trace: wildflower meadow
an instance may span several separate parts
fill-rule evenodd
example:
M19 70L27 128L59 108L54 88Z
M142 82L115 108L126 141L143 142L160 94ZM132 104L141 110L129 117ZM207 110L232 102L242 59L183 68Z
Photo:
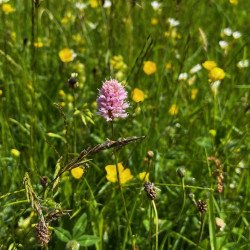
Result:
M250 250L250 164L249 151L250 147L249 58L250 1L238 0L68 0L0 0L0 210L0 250L41 249L151 250L180 249L229 250Z

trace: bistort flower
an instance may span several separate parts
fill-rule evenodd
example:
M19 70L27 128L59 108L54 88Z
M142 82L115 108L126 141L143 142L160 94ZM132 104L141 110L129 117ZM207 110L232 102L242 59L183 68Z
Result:
M127 98L127 92L122 84L118 82L118 81L114 79L110 79L109 81L106 80L103 84L102 88L99 91L99 95L97 99L96 98L98 112L96 113L99 115L104 117L107 121L111 121L115 118L119 117L124 118L128 116L128 115L125 111L129 106L129 104L125 101Z
M133 174L132 176L130 169L126 168L125 170L124 168L122 164L123 163L118 163L118 166L119 176L121 184L123 184L127 182L133 178ZM108 181L109 181L113 183L117 182L117 176L116 165L107 165L105 168L105 169L107 173L106 177Z

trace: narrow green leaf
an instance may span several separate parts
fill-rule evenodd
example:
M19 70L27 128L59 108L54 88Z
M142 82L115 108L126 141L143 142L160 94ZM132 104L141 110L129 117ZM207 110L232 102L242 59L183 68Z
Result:
M210 192L209 199L209 232L210 240L211 250L215 250L217 249L216 245L215 224L215 220L214 207L213 196L213 192Z
M67 242L71 240L72 238L70 233L68 233L70 232L62 228L58 227L56 228L54 228L55 233L60 240L64 242Z
M99 237L92 235L83 235L76 239L77 241L80 245L81 246L90 246L95 244L99 241Z
M87 216L85 212L78 220L74 226L73 231L73 237L76 238L83 234L85 231L85 230L87 223Z

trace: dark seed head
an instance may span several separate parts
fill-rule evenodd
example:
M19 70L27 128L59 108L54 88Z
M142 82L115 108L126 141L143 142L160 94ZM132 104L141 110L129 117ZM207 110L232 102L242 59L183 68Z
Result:
M50 240L49 231L49 230L45 222L44 221L40 221L35 227L36 227L36 236L39 244L46 245L48 244Z
M74 89L79 85L77 79L74 77L70 77L70 79L68 81L68 87Z
M149 200L155 200L157 198L157 194L154 184L150 182L145 182L144 187L144 189L146 193Z
M197 204L197 208L200 213L206 213L207 209L207 203L208 202L204 201L199 200Z

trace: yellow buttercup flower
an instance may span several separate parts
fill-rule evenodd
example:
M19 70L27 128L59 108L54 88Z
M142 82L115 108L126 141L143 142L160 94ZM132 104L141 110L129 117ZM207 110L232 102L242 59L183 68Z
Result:
M153 25L157 25L158 23L158 19L154 18L151 19L151 24Z
M16 149L11 149L11 154L16 157L19 157L20 156L20 152Z
M3 92L0 88L0 97L3 93Z
M132 97L133 101L137 103L142 102L144 101L145 97L145 96L144 92L137 88L135 88L132 92Z
M76 179L80 179L83 175L84 174L84 170L80 167L75 167L77 168L73 168L71 171L72 176Z
M191 99L194 100L195 99L198 92L198 89L192 89L191 92Z
M230 3L234 5L237 5L238 4L238 0L229 0Z
M118 168L120 180L121 184L123 184L127 182L133 178L133 174L132 176L130 169L126 168L125 170L124 168L122 164L123 163L118 163ZM117 176L116 165L107 165L105 168L105 169L107 173L106 177L108 181L112 182L113 183L117 182Z
M65 96L65 92L62 90L60 90L59 93L60 96Z
M167 62L165 66L167 70L170 70L172 67L172 65L169 61L168 64Z
M70 48L66 48L64 49L59 52L59 56L62 62L69 62L73 61L76 55L73 50L68 49Z
M146 181L145 182L149 181L149 173L143 172L138 174L138 178L142 181Z
M213 81L221 80L225 78L225 73L223 69L216 67L212 69L209 73L209 75L208 75L210 80Z
M178 112L178 108L176 104L173 104L169 110L169 113L172 115L176 115Z
M208 70L210 71L211 70L217 66L216 62L212 61L204 61L206 62L202 63L203 67Z
M98 7L99 3L99 1L95 0L89 0L90 5L93 9L94 8Z
M6 14L13 13L15 10L11 5L6 3L7 4L2 4L2 11Z
M150 61L146 61L144 62L143 71L148 75L150 75L156 72L156 64L154 62Z
M43 47L43 43L39 41L38 42L34 42L34 47L40 48Z
M216 130L212 129L208 131L210 132L209 133L214 137L216 136Z

